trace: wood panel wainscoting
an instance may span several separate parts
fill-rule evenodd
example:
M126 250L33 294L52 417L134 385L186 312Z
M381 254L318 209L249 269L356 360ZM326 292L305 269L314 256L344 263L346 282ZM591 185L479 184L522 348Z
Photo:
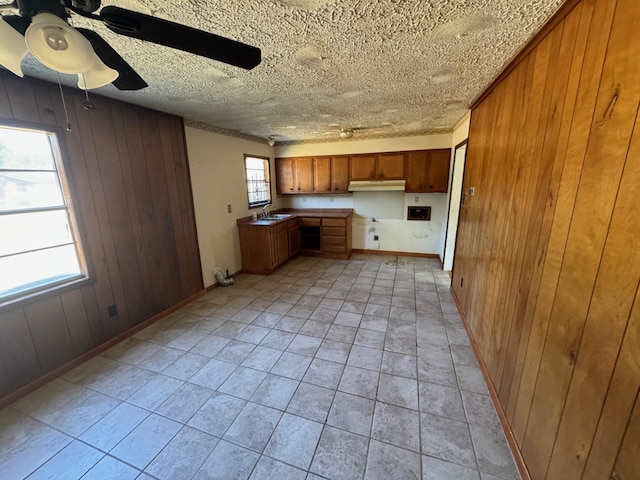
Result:
M89 265L89 281L76 288L66 288L0 308L0 398L18 390L136 326L201 291L203 286L186 150L183 122L181 118L137 107L94 95L95 110L88 111L83 108L84 91L63 88L71 127L70 131L64 131L67 123L58 85L32 79L20 79L5 71L0 71L0 123L28 122L32 126L58 130L65 168L73 198L83 246ZM109 316L107 308L116 305L117 315Z
M640 246L640 86L640 3L636 0L570 0L477 102L472 109L463 191L474 187L475 195L467 195L461 209L451 287L488 378L512 440L528 471L522 472L535 480L548 479L630 480L640 478Z

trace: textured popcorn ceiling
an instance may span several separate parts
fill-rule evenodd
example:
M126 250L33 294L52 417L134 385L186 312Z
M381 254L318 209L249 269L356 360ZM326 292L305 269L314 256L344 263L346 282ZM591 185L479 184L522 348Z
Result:
M119 0L102 2L162 17L254 45L262 49L263 63L250 71L111 33L99 23L73 16L73 25L94 28L128 61L149 84L147 89L135 92L120 92L110 85L97 90L100 94L182 116L191 121L211 126L215 130L265 138L273 134L277 142L338 140L341 127L357 129L353 138L392 136L449 131L466 112L470 104L556 10L564 0L172 0ZM28 57L23 64L26 74L55 81L56 75ZM63 76L63 83L75 84L75 77Z

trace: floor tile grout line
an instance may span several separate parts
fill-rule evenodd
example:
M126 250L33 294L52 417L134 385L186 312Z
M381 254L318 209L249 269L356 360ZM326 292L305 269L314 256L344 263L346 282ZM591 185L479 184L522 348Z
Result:
M341 379L344 374L344 370L348 364L349 359L349 355L351 352L349 352L346 357L345 362L346 363L337 362L335 363L343 365L343 369L340 378L336 387L331 389L333 393L332 403L327 413L327 416L330 412L332 407L335 401L336 393L340 387L339 387ZM326 333L321 337L317 337L313 335L310 335L315 338L319 338L321 342L319 346L315 351L313 355L304 355L306 356L310 358L311 358L311 360L304 373L302 378L304 378L310 367L311 363L312 362L313 362L315 358L319 358L317 354L321 347L322 343L324 340L328 340L326 337ZM249 368L255 370L256 370L266 374L264 375L277 375L275 374L271 374L269 370L262 370L256 369L252 367L248 367L241 364L246 360L248 356L245 356L243 360L239 363L229 362L226 363L232 363L230 364L234 365L234 370L230 373L229 377L231 375L241 366L245 368ZM153 413L157 415L164 416L157 413L156 412L157 409L161 407L164 403L168 401L171 396L173 395L187 383L192 383L188 381L192 378L190 377L186 380L183 378L178 379L182 381L181 385L158 406L154 409ZM380 349L379 349L381 352L384 357L384 352L394 352L394 350L388 350L386 347L386 343L387 337L389 334L390 330L387 328L384 333L384 337L382 341L382 345ZM358 301L363 297L356 298L355 300L348 300L348 293L341 305L341 309L337 312L343 311L348 312L349 310L348 309L344 309L345 302L349 302ZM145 369L147 368L143 365L139 365L147 359L142 359L136 364L132 364L121 362L124 365L130 365L137 368ZM248 301L243 301L237 304L239 305L239 311L251 304L252 300L246 300ZM418 365L416 360L416 378L411 380L415 381L415 382L418 388L419 387L420 381L420 376L418 371ZM416 411L420 419L421 407L421 398L418 391L418 404L417 409ZM238 296L238 297L242 297L251 286L252 284L248 283L244 290L239 291ZM147 342L149 343L153 343L159 346L160 348L161 349L166 347L167 348L175 348L173 347L168 347L168 342L163 343ZM314 311L319 308L319 304L315 305L313 311L304 319L305 323L309 321L311 316L312 316ZM371 371L375 371L378 375L379 376L384 373L383 371L384 367L383 368L382 362L377 370L369 370ZM353 326L356 330L355 335L357 335L357 330L369 330L361 326L360 327L362 319L360 319L360 321L357 326ZM416 304L413 309L416 313L416 322L420 319L417 313L418 311L417 296L415 297L416 303ZM354 345L359 345L359 344L356 343L357 340L355 338L349 343L346 344L351 346L349 350L351 351ZM164 375L164 369L159 371L156 370L146 369L152 373ZM355 289L358 284L354 281L350 284L350 290L348 291L354 291L355 293L354 287ZM121 398L113 397L114 398L122 404L123 403L128 403L128 401L129 397L123 400ZM398 375L397 372L392 371L385 374L395 375L399 377L405 378L409 377L405 377L401 374ZM291 401L293 397L293 395L289 400L289 402L281 414L281 418L286 412L287 414L286 410ZM416 355L412 355L417 359L418 349L417 337L416 336L415 343L416 351ZM279 359L284 353L284 352L288 351L289 345L287 345L284 350L276 349L281 352ZM371 430L373 427L373 420L369 430L369 446L372 436L371 438L372 433ZM360 302L365 305L368 304L371 299L371 292L367 297L367 301L365 302ZM451 345L449 341L449 333L446 328L445 333L449 347ZM245 402L245 406L247 402L252 402L251 398L253 397L253 393L252 396L248 399L241 399ZM246 322L241 322L246 326L242 329L245 330L248 326L252 324L251 322L247 323ZM254 350L261 344L257 344L253 342L249 342L253 345L253 350ZM186 354L186 353L190 353L190 351L185 351L181 349L178 349L183 351L182 355L176 359L180 358ZM415 277L416 271L412 266L411 270L415 281ZM247 296L247 298L253 298L254 300L258 297L252 294ZM216 330L212 331L205 332L207 336L208 335L214 334ZM377 398L378 394L379 384L377 384L376 387L376 393L375 397ZM179 321L180 317L177 315L174 319L174 323ZM398 276L397 269L398 268L394 267L396 278L400 278ZM302 383L306 383L306 382L298 380L298 389ZM183 423L180 420L179 423L181 423L183 427L187 424L189 420ZM353 276L357 279L358 275L357 272L353 272ZM287 289L282 292L278 292L281 296L286 293ZM334 281L334 286L340 275L344 274L342 272ZM318 275L318 274L314 276L316 279L322 277L322 275ZM275 331L276 329L272 327L268 327L270 331ZM265 377L257 388L259 388L267 377L265 376ZM226 318L228 319L223 319L225 322L230 320L235 321L231 318ZM299 333L300 329L298 331L293 334L295 335L304 335ZM210 398L216 390L212 390L211 393L208 398ZM417 295L415 284L414 285L414 295ZM372 348L367 345L366 344L364 345L360 345L366 348ZM467 418L467 424L468 422L467 413L465 409L465 418ZM324 293L323 298L328 298L325 296L329 293L328 292ZM439 291L436 285L436 293L440 293L440 289ZM360 268L360 272L364 271L361 264ZM416 327L417 329L418 324L416 323L414 325L414 331ZM392 299L390 307L390 309L394 302L393 299ZM327 420L327 417L325 417L325 420L324 425L328 425L326 424ZM378 272L380 272L380 263L377 268L378 268ZM449 349L449 355L451 356L452 354L450 348ZM231 424L237 419L237 414L234 418L233 422ZM422 446L420 442L420 450L422 453ZM454 371L454 375L455 375L457 379L457 372ZM90 387L82 387L87 389L92 390ZM100 393L104 395L109 395L103 393L99 391L96 392ZM196 329L189 329L191 330L187 330L187 331L198 330ZM110 360L118 362L120 360L115 360L111 359ZM219 359L217 360L225 362L224 361L226 360ZM169 418L171 417L164 417L170 419L174 421L176 420ZM390 316L389 315L388 320L392 320ZM334 428L341 429L340 427L332 427ZM212 357L207 357L210 361ZM458 384L458 391L460 391L460 388ZM135 394L135 392L130 394L130 396ZM403 279L398 281L407 281ZM427 271L433 271L430 269L428 270L424 270ZM277 300L280 297L276 297L276 302ZM240 332L237 333L236 336L240 334ZM364 312L362 312L361 315L364 315ZM143 385L139 388L143 388L144 385ZM331 322L330 325L334 323L335 322ZM148 417L151 413L150 413L146 416ZM440 301L440 295L438 297ZM231 303L228 300L227 303ZM83 385L79 384L77 385L81 386ZM382 360L383 356L382 358L381 356L381 362ZM226 429L224 433L226 434ZM370 330L371 331L376 331L374 330ZM373 285L371 288L373 289ZM296 291L300 291L302 290L298 290ZM205 317L203 318L207 318L209 317ZM327 361L331 361L333 360L329 360ZM167 368L169 367L165 367L165 369ZM255 391L254 389L254 393L255 395ZM361 398L365 398L367 397L363 397ZM316 444L316 448L317 450L317 446ZM366 468L365 466L365 470L366 472ZM310 284L313 285L313 283ZM390 296L393 297L393 295ZM464 405L463 408L465 408ZM308 292L308 287L307 290ZM242 305L239 304L244 304ZM361 307L356 307L359 308ZM109 357L104 357L107 358ZM358 396L360 395L355 395ZM206 399L205 402L207 401ZM349 430L344 430L347 431ZM420 441L421 443L421 438ZM368 458L368 453L367 456Z

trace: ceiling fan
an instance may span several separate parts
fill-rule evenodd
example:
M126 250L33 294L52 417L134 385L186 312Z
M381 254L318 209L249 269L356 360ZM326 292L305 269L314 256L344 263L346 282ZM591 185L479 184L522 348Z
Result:
M0 5L0 64L17 75L23 76L21 62L28 51L44 65L60 73L78 74L78 87L86 90L103 86L110 83L120 90L138 90L149 86L118 53L96 32L83 28L74 28L66 21L72 13L104 23L110 30L118 34L162 45L246 69L252 69L261 62L261 52L259 48L184 25L115 6L106 6L95 14L100 7L100 0L14 0L11 4ZM5 11L17 11L18 15L7 15Z
M374 130L377 131L383 128L391 126L393 124L389 123L387 124L383 124L379 126L374 126L368 127L364 126L354 127L341 127L339 134L340 138L344 139L348 139L353 137L355 132L358 131Z

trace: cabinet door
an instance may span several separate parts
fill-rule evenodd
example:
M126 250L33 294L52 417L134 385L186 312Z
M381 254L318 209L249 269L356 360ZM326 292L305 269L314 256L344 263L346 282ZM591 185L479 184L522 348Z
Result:
M299 226L292 227L294 228L289 228L288 232L289 250L289 256L291 257L297 254L300 250L300 241Z
M450 149L429 150L430 162L427 177L427 187L429 192L447 192L448 188L450 157L451 153Z
M295 163L296 193L309 193L313 192L313 157L302 157L295 159Z
M313 192L326 193L331 191L331 158L327 155L322 157L313 157Z
M289 244L288 233L287 229L285 229L277 233L276 239L277 259L278 257L277 264L279 265L286 261L289 257Z
M268 227L269 249L270 254L269 257L269 262L272 269L276 268L279 264L278 257L278 241L277 243L278 238L275 224Z
M331 190L334 192L348 192L349 176L349 156L331 156Z
M408 153L407 157L406 172L406 179L405 192L412 193L426 192L426 180L428 165L428 151L413 151Z
M276 189L278 194L290 194L295 193L294 158L276 158Z
M405 178L404 164L405 162L405 153L380 153L378 156L378 168L377 177L381 180L401 180Z
M352 180L372 180L376 178L376 171L377 155L351 155L350 178Z

